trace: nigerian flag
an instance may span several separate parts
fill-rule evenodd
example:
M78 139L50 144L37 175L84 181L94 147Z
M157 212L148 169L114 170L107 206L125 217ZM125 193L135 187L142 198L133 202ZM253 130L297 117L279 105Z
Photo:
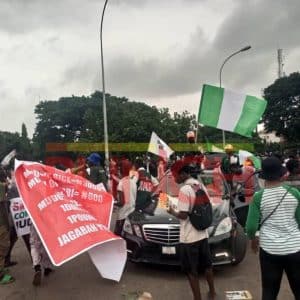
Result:
M203 85L202 94L198 117L198 123L208 126L213 127L232 132L245 136L250 137L253 131L256 127L261 117L265 110L268 101L253 96L245 95L229 90L209 85Z

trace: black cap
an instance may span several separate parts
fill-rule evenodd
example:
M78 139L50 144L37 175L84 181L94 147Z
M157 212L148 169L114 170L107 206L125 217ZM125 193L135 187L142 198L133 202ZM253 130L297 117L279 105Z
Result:
M276 157L269 157L262 161L262 170L259 177L266 180L271 181L275 181L280 179L286 172L286 168L283 167L280 160Z

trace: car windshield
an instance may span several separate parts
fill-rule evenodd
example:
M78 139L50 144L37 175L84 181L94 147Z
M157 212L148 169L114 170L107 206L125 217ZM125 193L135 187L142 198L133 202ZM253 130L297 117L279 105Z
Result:
M223 201L223 197L229 193L226 183L223 177L219 172L215 171L212 172L206 173L201 174L198 179L202 180L201 181L205 186L210 197L212 204L217 205L222 203Z
M218 171L218 169L211 171L206 171L200 175L199 174L198 180L204 184L210 197L211 202L213 206L214 220L219 220L219 219L229 215L229 201L223 200L225 195L229 194L229 190L225 181L222 175ZM178 196L180 187L175 181L175 179L170 172L167 172L161 180L158 185L155 193L160 195L158 201L156 208L156 214L162 213L166 208L169 203L176 207L178 203ZM149 206L153 209L153 204Z
M205 186L210 197L211 202L213 206L213 223L218 223L220 220L229 215L230 204L228 200L224 200L225 196L229 194L229 189L225 181L223 176L219 173L217 169L213 171L209 172L205 172L200 175L200 179Z

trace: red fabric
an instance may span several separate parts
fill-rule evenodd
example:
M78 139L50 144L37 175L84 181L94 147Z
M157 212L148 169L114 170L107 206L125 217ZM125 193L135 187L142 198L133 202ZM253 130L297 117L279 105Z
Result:
M109 231L109 227L113 202L112 196L87 180L74 174L64 172L48 166L36 163L24 163L19 164L15 172L15 176L19 191L27 211L40 236L54 265L60 265L83 252L96 245L118 237Z

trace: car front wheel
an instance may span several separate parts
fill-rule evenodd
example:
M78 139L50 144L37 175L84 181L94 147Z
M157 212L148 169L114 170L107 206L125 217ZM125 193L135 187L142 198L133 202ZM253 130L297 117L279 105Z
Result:
M234 256L235 260L232 263L232 265L238 265L244 258L246 254L247 246L247 238L245 233L241 225L239 224L237 224L236 231L236 235L237 236L233 237L233 246Z

